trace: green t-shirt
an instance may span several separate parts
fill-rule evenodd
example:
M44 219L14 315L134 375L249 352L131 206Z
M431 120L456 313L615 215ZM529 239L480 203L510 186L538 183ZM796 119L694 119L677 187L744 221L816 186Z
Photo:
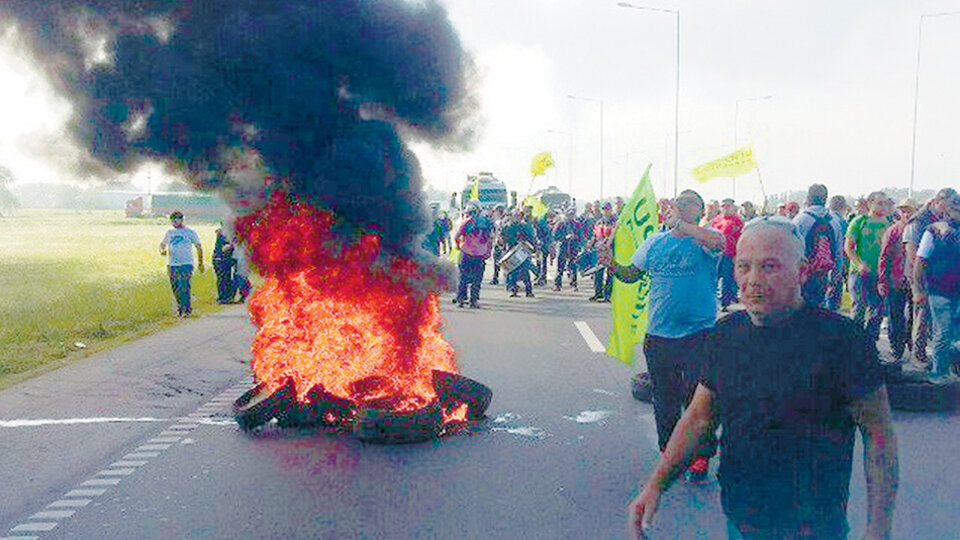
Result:
M882 239L884 232L890 224L886 218L876 218L862 215L854 218L850 223L847 230L846 239L853 238L855 242L855 252L865 264L870 273L877 274ZM855 269L859 271L860 267Z

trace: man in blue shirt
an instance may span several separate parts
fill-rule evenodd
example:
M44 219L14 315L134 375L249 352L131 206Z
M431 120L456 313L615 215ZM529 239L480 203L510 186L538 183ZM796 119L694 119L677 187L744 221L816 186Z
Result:
M717 313L716 296L718 259L724 244L724 236L717 230L698 226L704 210L703 200L696 191L686 190L671 202L664 222L666 229L647 238L634 253L631 266L622 266L612 261L608 247L602 250L612 275L624 282L635 282L644 272L650 275L648 330L644 341L644 354L652 382L654 410L660 449L664 449L684 407L690 402L706 352L706 337L715 326ZM715 441L711 438L702 445L688 470L687 478L692 481L704 480L708 469L708 461L715 451Z

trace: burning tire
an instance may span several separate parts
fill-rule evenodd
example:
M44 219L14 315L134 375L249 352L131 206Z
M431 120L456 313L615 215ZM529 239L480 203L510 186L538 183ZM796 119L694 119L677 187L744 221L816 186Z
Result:
M453 409L462 404L468 405L467 418L473 420L481 420L492 399L492 390L488 387L477 381L461 375L442 371L433 370L433 383L438 395L438 400L443 410Z
M251 431L267 423L272 419L276 418L280 422L289 423L291 419L296 413L296 393L292 379L287 379L284 385L278 390L271 392L263 382L259 384L244 394L233 403L233 410L235 419L243 431Z
M314 427L319 426L349 428L356 422L357 410L356 404L351 401L326 392L322 385L318 384L309 390L304 403L297 402L294 409L295 413L290 415L284 422L277 422L283 427Z
M374 443L409 443L426 441L439 437L443 423L443 416L439 402L434 402L424 408L410 412L398 412L374 408L359 408L357 418L353 434L363 441Z
M632 379L632 394L635 399L643 402L652 403L652 384L649 373L645 372L642 372L635 375Z

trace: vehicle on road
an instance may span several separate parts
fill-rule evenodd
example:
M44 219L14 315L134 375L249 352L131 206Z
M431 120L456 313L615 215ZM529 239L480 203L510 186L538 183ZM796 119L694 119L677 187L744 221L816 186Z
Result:
M475 186L477 187L478 197L478 201L481 206L485 208L495 206L499 204L506 206L508 205L508 196L506 185L494 176L492 172L483 171L475 175L467 174L467 180L461 193L461 208L469 202L472 198L472 194Z

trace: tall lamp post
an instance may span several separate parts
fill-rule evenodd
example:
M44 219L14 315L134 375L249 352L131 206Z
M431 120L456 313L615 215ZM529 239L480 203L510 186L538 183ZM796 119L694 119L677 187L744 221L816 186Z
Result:
M909 196L912 198L913 194L915 171L916 143L918 108L919 80L923 23L925 17L937 17L955 15L960 14L960 11L952 11L946 12L926 14L921 14L919 18L918 40L917 51L917 60L915 76L915 92L913 116L911 164L909 190Z
M571 95L567 95L569 99L586 101L598 103L599 104L600 122L600 184L600 200L603 199L604 171L603 154L603 101L598 99Z
M573 135L568 132L549 129L551 130L547 130L548 133L566 136L568 139L568 148L569 152L568 163L568 194L572 195L572 180L573 158Z
M678 193L678 150L679 128L679 102L680 80L680 11L668 9L643 6L633 4L629 2L617 2L619 7L646 11L674 13L676 17L676 71L675 94L675 121L674 132L675 136L674 147L675 152L674 161L674 198Z
M735 109L734 127L733 150L736 151L738 147L738 122L740 103L745 102L758 101L771 99L773 95L767 95L765 96L737 99ZM732 177L732 197L736 199L736 177Z

